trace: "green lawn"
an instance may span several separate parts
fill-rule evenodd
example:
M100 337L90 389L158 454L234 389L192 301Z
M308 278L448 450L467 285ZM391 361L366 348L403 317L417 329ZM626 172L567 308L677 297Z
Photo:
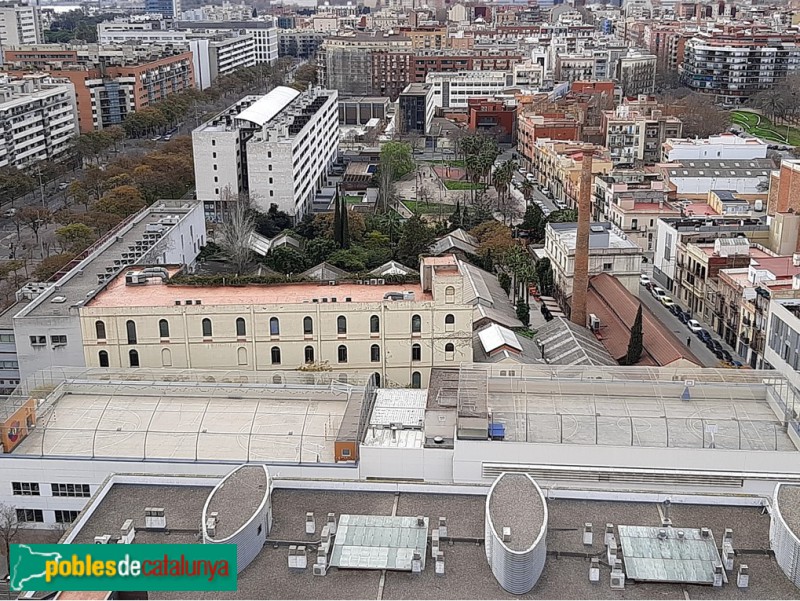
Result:
M472 190L482 189L482 184L474 184L471 182L466 181L446 180L444 184L447 190L455 191Z
M455 159L451 160L443 160L421 161L426 164L437 165L443 165L453 167L461 167L461 168L465 167L465 162L461 159Z
M431 202L427 203L419 202L412 200L407 200L402 203L413 213L419 215L439 215L448 216L452 214L454 210L454 205L443 203L437 203Z
M731 122L740 126L748 133L764 139L784 144L789 144L795 146L800 146L800 129L790 126L788 129L788 141L787 138L787 127L784 125L774 125L768 117L749 111L736 110L731 112Z
M363 196L359 195L347 195L346 194L345 199L346 204L360 204L363 200Z

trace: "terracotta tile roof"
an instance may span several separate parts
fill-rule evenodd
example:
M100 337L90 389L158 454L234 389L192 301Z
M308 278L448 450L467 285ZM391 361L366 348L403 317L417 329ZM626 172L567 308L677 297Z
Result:
M612 356L618 360L626 356L631 330L640 302L619 280L608 274L600 274L590 278L587 300L587 313L595 314L600 321L600 340ZM664 326L648 308L643 305L643 355L637 365L648 366L665 366L683 358L698 365L703 365L668 328Z

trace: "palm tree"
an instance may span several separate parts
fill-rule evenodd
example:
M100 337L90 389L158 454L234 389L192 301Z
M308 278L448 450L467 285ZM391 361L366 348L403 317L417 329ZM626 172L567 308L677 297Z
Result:
M530 202L533 196L534 186L532 182L525 178L520 185L520 190L527 203L531 203Z

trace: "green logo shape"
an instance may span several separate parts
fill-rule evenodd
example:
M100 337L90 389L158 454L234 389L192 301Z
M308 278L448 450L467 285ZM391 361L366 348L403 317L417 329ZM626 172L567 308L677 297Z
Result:
M111 544L101 545L83 544L67 545L11 544L9 568L9 584L13 591L237 591L237 547L233 544Z

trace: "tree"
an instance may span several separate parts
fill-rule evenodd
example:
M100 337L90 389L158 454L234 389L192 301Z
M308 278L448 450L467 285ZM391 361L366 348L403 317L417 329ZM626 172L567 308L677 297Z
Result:
M96 239L96 235L92 228L82 223L72 223L57 229L55 233L57 239L59 243L65 251L77 253L82 251L92 244Z
M21 277L17 272L25 268L26 265L24 261L16 260L10 260L0 264L0 280L9 281L14 289L19 287Z
M313 85L317 83L317 70L313 62L308 62L301 65L295 70L294 79L292 86L301 91L307 89L309 84Z
M17 199L16 198L27 194L34 190L36 185L34 179L24 172L19 170L12 166L0 168L0 196L4 201Z
M251 244L251 237L255 229L255 220L249 209L247 201L239 199L229 202L232 206L219 230L219 237L217 243L235 267L237 275L241 275L246 268L252 256ZM230 197L230 188L226 188L223 192L223 200Z
M683 126L682 133L684 137L693 137L706 138L726 131L730 125L730 114L716 106L711 98L698 94L692 94L678 101L672 101L669 97L665 97L664 110L665 114L677 117L682 120Z
M34 206L27 206L19 208L14 216L16 221L17 220L30 229L34 233L37 243L39 242L39 231L42 226L51 221L52 217L51 211L47 208Z
M501 287L507 295L510 293L511 283L511 278L508 274L504 272L500 272L498 275L498 282Z
M306 244L305 251L307 257L310 264L315 265L327 260L333 254L338 250L338 245L332 240L324 237L320 237L311 240Z
M577 222L578 218L578 213L577 209L560 209L562 210L553 211L547 218L547 222L552 223L570 223Z
M554 281L552 269L549 259L544 258L537 261L535 267L535 278L539 294L543 296L552 296L554 287Z
M530 308L528 304L524 299L520 298L516 304L516 314L518 319L527 327L530 323Z
M10 545L17 536L20 526L20 522L18 521L15 507L3 504L0 504L0 536L4 542L5 554L10 566Z
M639 360L643 351L642 305L640 304L632 327L630 333L630 337L627 352L623 362L624 365L635 365Z
M36 281L46 281L74 258L74 253L62 253L44 258L37 266L32 273L32 279Z
M397 181L414 170L415 165L411 146L407 143L399 142L387 142L380 149L379 170L388 170L393 181Z
M97 211L113 214L123 218L133 214L144 208L146 204L139 191L136 187L129 185L123 185L112 189L105 193L95 205L94 209Z
M295 248L288 246L283 246L271 251L265 259L265 263L272 269L284 274L297 274L305 270L307 266L305 255Z
M406 266L418 266L420 254L421 255L427 252L435 237L433 231L424 220L416 214L406 221L404 229L399 241L397 251L397 259Z
M534 204L529 204L526 209L521 228L529 232L529 239L531 242L538 243L544 240L547 219L539 206Z
M83 183L76 179L75 181L71 182L67 189L66 198L74 204L82 204L87 210L90 202L90 197ZM69 206L69 201L65 204Z

